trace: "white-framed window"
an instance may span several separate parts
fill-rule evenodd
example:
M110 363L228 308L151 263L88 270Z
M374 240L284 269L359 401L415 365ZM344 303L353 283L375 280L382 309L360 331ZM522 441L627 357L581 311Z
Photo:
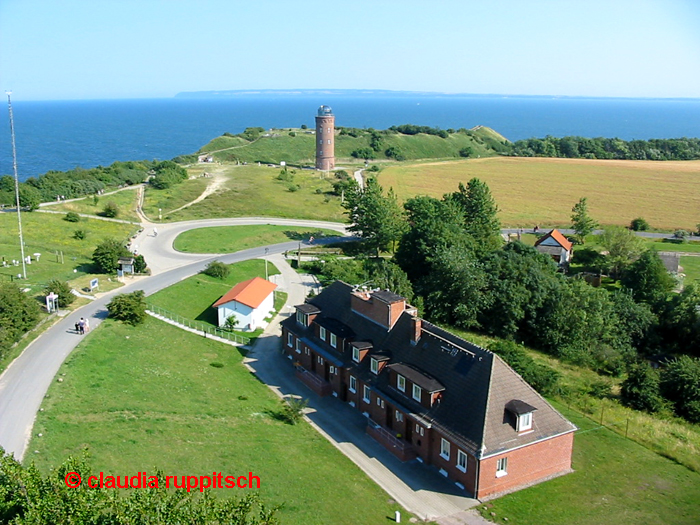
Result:
M397 374L397 389L402 392L405 392L406 383L405 378L404 376Z
M293 344L294 338L292 333L288 333L288 337L287 342L288 347L293 347Z
M321 338L324 342L326 339L326 329L323 327L319 327L319 332L320 340Z
M363 385L363 401L366 403L370 403L370 387L366 385Z
M329 133L331 132L331 128L329 126L327 129L328 134Z
M320 150L319 153L321 155L323 155L323 150Z
M336 371L335 367L332 364L329 368L329 372L330 374L334 374Z
M497 460L497 462L496 477L500 477L506 475L507 473L507 457L504 457Z
M446 440L443 438L441 438L441 447L440 456L445 459L448 460L450 459L450 442Z
M354 361L359 363L360 359L360 351L358 348L354 347L353 348L353 353L352 357L353 361Z
M457 457L457 462L456 467L463 472L467 472L467 454L461 450L459 449L458 448Z
M297 311L296 319L299 324L306 326L307 324L307 315L300 311Z
M297 353L301 353L301 342L298 338L296 341L296 351Z
M421 401L422 394L421 389L418 385L414 384L413 383L412 391L412 395L413 399L419 402Z
M306 355L310 355L310 350L307 346L307 348L305 348L305 353Z
M416 434L420 434L420 436L423 436L424 434L424 428L421 426L417 424L416 425Z
M517 431L520 432L532 429L532 412L528 412L530 413L523 414L518 417L518 426Z
M319 142L319 144L323 144L323 139L320 139Z
M321 127L318 128L318 133L321 134L323 133L323 128Z
M370 364L371 372L376 375L377 373L378 375L378 363L377 359L373 358L372 357Z
M356 385L357 387L356 379L354 376L350 376L349 379L349 391L353 393L356 393Z
M330 337L330 345L331 347L336 348L337 346L337 338L335 334L331 332Z
M324 359L320 356L317 357L317 362L322 365L323 363L324 365Z
M329 144L331 144L331 140L329 138L327 141L327 144L331 145Z
M395 413L395 417L396 421L401 422L403 421L403 415L400 411L396 410Z

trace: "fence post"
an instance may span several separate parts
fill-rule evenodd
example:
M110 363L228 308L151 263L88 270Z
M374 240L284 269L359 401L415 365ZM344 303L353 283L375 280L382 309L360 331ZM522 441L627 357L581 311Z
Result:
M625 438L629 437L628 436L629 420L629 418L627 418L625 432Z
M604 407L604 405L603 404L601 407L601 414L600 421L600 425L603 426Z

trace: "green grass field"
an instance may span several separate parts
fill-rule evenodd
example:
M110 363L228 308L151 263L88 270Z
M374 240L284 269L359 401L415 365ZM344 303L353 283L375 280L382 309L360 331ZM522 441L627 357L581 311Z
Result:
M680 264L683 268L685 275L685 284L692 282L700 281L700 257L682 256L680 260Z
M145 191L144 198L143 211L148 218L153 221L159 220L159 209L164 220L169 220L172 211L194 200L201 195L206 188L210 179L206 178L195 178L183 182L170 188L161 190L147 187Z
M185 231L176 238L173 244L174 248L179 251L193 253L229 253L254 247L285 242L292 240L307 240L312 236L317 239L327 236L335 237L342 234L332 230L311 230L307 228L270 225L254 225L252 226L228 226L201 228Z
M96 245L108 237L126 240L139 226L95 219L84 219L77 223L70 223L63 220L63 215L35 212L22 214L23 230L25 242L25 255L41 253L40 261L27 266L27 281L23 283L35 293L41 290L47 281L54 278L67 281L90 274L92 261L91 257ZM21 260L18 238L17 216L13 213L0 213L0 256L7 261ZM21 272L21 266L0 267L0 279L7 280ZM77 228L87 231L87 237L83 240L73 239L73 233ZM55 251L64 251L62 264Z
M575 437L573 459L573 473L478 506L484 516L496 522L517 525L596 525L600 524L631 525L641 524L694 525L700 521L700 475L668 459L662 457L574 412L556 403L556 408L579 427Z
M80 454L85 447L90 451L94 470L123 475L143 471L152 472L156 466L169 475L205 475L214 471L230 475L252 472L261 479L260 495L267 504L285 504L279 514L284 524L385 524L399 507L349 460L305 422L292 426L277 420L280 401L241 364L241 355L235 348L197 336L149 317L144 325L135 328L108 320L84 339L58 373L65 381L53 383L36 421L30 446L26 461L35 461L42 471L57 466L70 454ZM217 489L227 496L244 494L244 489ZM222 363L223 368L212 367L210 363Z
M267 132L270 136L263 136L252 142L248 142L238 137L219 136L202 148L199 152L212 152L216 160L228 162L257 162L278 164L282 161L296 165L314 165L315 146L316 136L313 130L304 130L293 128L271 130ZM391 134L382 134L382 143L376 155L377 160L388 161L384 153L390 147L397 148L406 159L439 158L457 158L462 148L470 148L473 156L491 156L495 154L491 146L502 149L504 138L489 128L484 127L467 133L454 133L445 138L424 134L413 135ZM338 163L363 164L362 160L352 158L351 154L354 150L370 147L370 133L355 137L335 133L335 153ZM296 135L290 137L290 132Z
M340 198L329 194L332 188L330 178L323 178L320 173L309 170L297 170L292 182L277 180L281 169L255 165L239 166L232 164L221 165L225 181L222 188L202 201L177 212L164 215L162 219L175 221L211 218L254 216L326 220L344 222L346 218L340 204ZM208 179L193 179L177 185L170 190L172 203L182 205L191 201L202 193L200 182ZM193 173L201 172L202 166L192 167ZM152 206L148 211L149 217L154 218ZM295 191L288 190L293 183ZM155 209L156 220L158 215Z
M200 321L214 327L218 326L218 311L211 305L238 283L256 276L266 278L265 263L262 259L253 259L228 266L231 270L230 274L224 281L204 274L197 274L181 281L148 297L149 303L194 321ZM262 333L262 328L252 332L234 332L253 340ZM278 269L272 264L268 263L268 275L274 275L279 273ZM276 309L281 308L280 301L276 300L275 305Z
M504 226L530 228L536 223L543 229L553 226L566 226L570 224L571 208L582 197L587 197L590 215L602 224L628 225L633 218L644 217L653 228L671 230L681 228L692 231L700 220L700 161L661 162L499 157L456 161L414 163L389 166L380 173L379 180L385 189L392 187L401 201L416 195L431 195L436 197L457 190L458 184L476 177L487 183L501 211L500 218Z
M107 203L113 202L118 206L119 212L117 218L130 221L139 222L139 219L136 213L137 195L138 191L137 186L107 195L98 196L98 204L94 203L93 196L89 196L83 199L77 201L62 203L57 203L41 208L46 210L67 212L71 211L82 214L95 215L100 215Z

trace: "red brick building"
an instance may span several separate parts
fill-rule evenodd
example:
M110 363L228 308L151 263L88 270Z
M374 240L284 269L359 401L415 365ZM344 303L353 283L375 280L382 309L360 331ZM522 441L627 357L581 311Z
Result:
M317 296L296 307L296 314L282 322L282 350L295 364L297 376L319 395L333 395L353 406L367 416L367 432L403 461L416 460L432 466L474 497L483 499L519 489L571 471L571 458L575 426L561 415L498 356L421 319L403 297L388 291L362 291L338 280Z
M335 167L334 144L335 138L334 117L331 107L322 105L319 108L315 119L316 123L316 169L326 171L333 169Z

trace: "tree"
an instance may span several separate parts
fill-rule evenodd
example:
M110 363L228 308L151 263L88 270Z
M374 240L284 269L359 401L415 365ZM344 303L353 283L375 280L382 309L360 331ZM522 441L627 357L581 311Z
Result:
M642 253L638 259L628 266L623 273L621 281L622 285L630 290L635 300L648 303L653 304L665 299L668 294L675 286L675 282L666 269L658 254L655 250L651 249Z
M681 356L670 363L662 370L660 388L663 395L674 404L675 411L679 415L694 423L700 423L700 359L687 356Z
M235 331L238 325L238 318L234 315L230 315L232 316L227 317L224 324L224 328L229 331Z
M35 326L39 315L39 307L36 301L26 293L22 292L18 286L12 283L4 282L0 282L0 358L4 352L26 332Z
M138 290L131 293L117 295L111 302L107 304L107 308L109 316L128 324L135 325L143 323L147 317L146 309L147 307L145 299L145 294L143 290Z
M211 261L202 272L203 273L212 277L223 280L227 278L230 274L230 270L229 266L219 261Z
M127 257L131 255L128 249L119 241L115 239L107 239L98 245L93 253L92 259L99 273L114 273L118 265L118 259L121 257Z
M660 316L660 333L665 342L665 346L679 353L683 353L700 357L700 283L688 283L679 294L673 294L670 300L665 304Z
M145 259L143 255L140 254L134 257L134 272L137 273L142 273L146 272L147 268L147 265Z
M459 182L458 191L445 196L444 200L449 200L455 203L463 213L465 230L475 240L477 248L483 252L491 251L502 245L500 230L500 223L497 217L498 208L487 184L473 177L465 186Z
M628 376L622 383L620 395L622 403L637 410L641 410L651 412L658 412L665 404L660 392L660 380L658 372L645 363L639 363L632 366L629 371Z
M583 197L576 203L572 209L571 222L572 220L572 227L577 237L580 244L585 244L585 237L593 232L598 225L598 223L591 218L588 213L587 198Z
M20 183L19 188L19 194L20 206L28 211L34 211L39 208L39 204L41 203L41 194L39 190L28 184L24 183Z
M116 203L110 200L105 206L102 213L104 217L112 218L116 218L119 213L119 209Z
M644 231L648 230L650 226L646 220L640 217L640 218L633 219L630 224L630 228L634 231Z
M72 292L71 286L66 282L55 279L50 279L47 284L44 291L46 295L53 293L58 295L58 304L62 307L67 307L75 301L76 297Z
M351 152L351 156L359 159L363 159L367 161L371 160L375 158L375 152L372 148L366 147L368 148L360 148Z
M410 302L413 298L413 289L406 273L395 263L382 259L376 259L374 260L368 259L365 265L368 269L369 278L374 286L392 291L404 297Z
M608 252L605 261L608 270L614 278L619 279L623 270L644 251L644 241L633 232L625 228L617 226L605 227L605 229L600 237L600 243Z
M346 195L346 200L343 206L347 211L351 224L348 230L359 235L369 250L379 256L381 250L387 249L399 240L406 226L402 213L393 190L389 191L388 195L384 196L381 187L375 178L367 178L365 189L358 189Z
M474 240L464 231L464 218L457 206L452 201L446 202L425 195L408 199L404 204L407 216L408 228L402 237L394 259L406 273L414 284L431 274L432 260L444 251L453 246L469 247L473 250Z
M215 523L225 523L229 525L279 525L276 513L279 507L267 508L257 494L251 493L239 499L214 497L208 489L201 490L173 489L171 477L169 490L165 475L162 471L148 472L147 486L132 490L122 491L104 487L86 488L91 475L100 478L99 473L94 472L85 455L79 459L71 457L44 475L35 465L24 466L0 448L0 522L18 525L60 524L85 524L128 525L151 523L186 523L192 525L203 525ZM66 477L75 472L83 482L79 489L67 486ZM109 476L105 476L105 480L108 484Z

